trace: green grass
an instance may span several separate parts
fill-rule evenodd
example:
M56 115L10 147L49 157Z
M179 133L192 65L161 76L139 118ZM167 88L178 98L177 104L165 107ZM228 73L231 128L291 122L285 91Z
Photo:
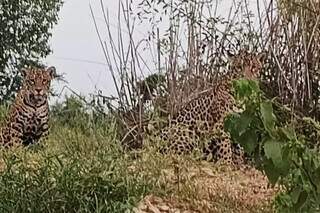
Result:
M99 116L92 117L80 110L66 110L60 106L52 112L51 123L52 128L48 140L41 144L26 148L22 147L0 150L0 212L59 212L124 212L138 206L138 202L148 195L152 195L160 197L186 209L195 209L201 212L215 212L236 211L257 212L264 204L250 206L229 196L228 191L223 194L223 199L214 193L212 194L205 190L209 187L215 192L213 182L222 180L215 178L221 176L221 170L217 170L212 163L201 164L194 156L164 156L157 153L151 142L144 149L134 153L124 152L119 144L115 123L112 119ZM0 117L6 114L6 108L0 108ZM223 171L222 176L233 175L227 171ZM229 185L229 182L222 181L220 185ZM258 212L270 212L268 209ZM213 175L206 174L203 169Z
M129 173L128 168L130 160L128 155L123 154L115 138L114 132L114 126L107 124L102 127L96 127L94 134L85 133L80 129L54 124L49 139L41 146L35 146L28 148L18 148L0 151L1 159L0 166L1 170L0 175L0 212L122 212L133 207L151 188L152 184L144 176L137 173Z

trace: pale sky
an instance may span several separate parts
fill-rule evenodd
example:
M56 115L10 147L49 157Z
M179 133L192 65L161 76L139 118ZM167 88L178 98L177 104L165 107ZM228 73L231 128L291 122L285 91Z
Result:
M64 73L69 86L77 92L84 94L87 94L94 91L95 86L104 91L113 90L110 79L110 74L107 70L106 66L102 65L105 61L94 26L89 7L89 0L66 0L62 9L59 15L60 20L53 30L53 35L51 41L51 45L53 52L46 60L47 63L56 67L58 73ZM98 0L91 1L92 6L96 12L100 4ZM58 91L65 85L62 83L56 84L53 87ZM108 7L112 8L117 6L115 1L108 1Z
M53 35L50 43L54 53L47 57L45 61L48 65L57 67L57 73L65 73L66 80L68 81L68 86L78 93L86 95L95 91L96 88L102 91L104 95L108 95L115 94L115 90L110 72L108 68L105 64L106 62L98 38L90 11L89 4L91 4L104 40L108 39L103 20L100 4L100 0L66 0L59 14L59 23L53 28ZM114 36L117 36L117 16L119 0L103 0L106 8L110 13L110 17ZM148 37L147 31L152 27L145 24L138 24L135 26L136 30L135 39L140 40ZM222 7L221 14L227 15L230 0L218 0L222 2ZM53 86L56 91L60 91L65 84L61 82L59 83L55 82ZM144 58L150 62L152 67L152 57L146 53L141 52ZM124 39L126 43L130 40ZM257 0L251 0L253 3ZM135 1L140 2L140 0Z
M53 53L47 57L45 61L48 65L57 67L57 73L65 73L65 78L68 82L68 86L78 93L85 95L92 93L98 89L102 91L104 95L112 95L116 94L110 71L106 63L105 59L94 25L90 10L90 5L92 6L103 41L108 42L107 32L101 9L100 0L65 0L64 6L59 14L60 20L53 30L53 35L50 42ZM112 35L116 37L118 30L117 23L118 5L120 0L102 0L110 15ZM135 24L135 41L147 38L150 26L143 24ZM56 92L59 92L66 84L62 82L52 84ZM152 58L149 53L142 51L142 44L140 53L145 60L151 62ZM128 33L123 26L122 31L126 37L123 38L125 46L129 44Z

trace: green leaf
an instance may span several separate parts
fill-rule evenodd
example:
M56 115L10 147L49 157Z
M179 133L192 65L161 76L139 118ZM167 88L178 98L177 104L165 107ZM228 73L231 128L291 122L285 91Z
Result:
M292 199L290 195L283 192L278 194L275 201L279 204L280 204L281 208L281 211L277 211L280 212L292 212L288 209L291 208L292 208L293 204L292 203Z
M268 178L268 179L272 185L275 185L278 180L280 176L280 173L279 173L271 160L266 159L264 163L264 164L263 168Z
M290 171L290 159L288 159L289 153L288 154L288 150L284 149L287 147L281 143L272 139L268 139L264 144L264 151L267 158L272 160L273 163L280 175L287 176Z
M237 99L242 100L246 98L251 99L252 97L253 96L261 92L260 91L260 90L258 81L251 80L245 79L238 79L240 80L233 81L233 87L235 91L236 97Z
M262 118L263 123L265 128L271 136L273 135L273 131L275 127L275 123L276 119L273 113L273 110L272 103L269 101L265 102L262 102L260 105L260 110Z
M259 82L254 80L248 80L249 86L251 90L255 93L260 93L261 91L259 86Z
M282 153L282 159L281 163L276 166L281 170L281 171L283 175L287 175L290 171L292 161L291 160L292 155L291 154L290 149L292 149L288 146L282 146L281 155Z
M251 155L256 148L258 144L258 138L256 132L253 130L249 130L245 132L239 137L238 141L243 147L245 151Z
M294 204L297 203L300 196L302 190L300 186L296 186L292 191L290 194L291 196L291 198Z
M248 81L243 79L238 79L240 80L233 81L233 88L235 89L236 95L239 99L244 99L242 98L246 97L250 95L249 89L249 86Z
M238 121L236 127L239 133L239 135L243 134L247 129L251 123L253 119L253 115L248 112L249 111L244 111L240 116Z
M264 144L264 151L267 158L271 159L275 166L281 164L282 160L282 146L279 142L272 140L274 139L268 139Z
M237 129L237 123L239 123L240 115L236 113L231 113L233 114L229 114L224 121L224 129L230 133L231 137L236 139L237 138L239 137L239 131Z
M306 202L308 198L308 193L304 190L305 191L301 191L299 195L298 201L294 204L293 209L294 210L296 211L301 209Z

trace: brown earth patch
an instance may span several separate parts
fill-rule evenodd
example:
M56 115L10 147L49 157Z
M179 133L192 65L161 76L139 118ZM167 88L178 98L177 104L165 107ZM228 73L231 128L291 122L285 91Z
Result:
M180 170L176 168L172 169L166 169L162 170L163 180L166 186L172 189L170 195L148 195L142 200L134 210L135 213L173 213L214 212L273 212L272 201L277 192L279 191L277 187L273 187L269 186L267 178L259 171L253 168L243 168L238 170L228 167L214 167L208 163L201 163L201 165L184 168Z

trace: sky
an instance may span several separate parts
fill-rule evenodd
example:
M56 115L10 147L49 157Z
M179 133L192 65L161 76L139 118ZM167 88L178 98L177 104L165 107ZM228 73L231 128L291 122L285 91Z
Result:
M53 83L54 90L59 93L61 92L63 87L66 85L78 94L87 95L100 89L104 95L115 95L115 89L110 70L106 64L105 57L101 47L90 10L90 4L96 19L102 40L108 42L108 36L102 14L100 0L66 0L59 14L59 21L52 31L53 35L50 42L51 47L53 51L45 60L47 65L56 67L58 73L63 74L68 83L58 82ZM102 0L110 16L111 29L113 36L117 36L118 29L117 24L118 5L120 0ZM147 21L145 24L135 24L135 40L140 40L146 38L151 25L146 25ZM221 14L226 16L230 4L226 4L230 0L218 0L223 2L221 9ZM145 52L141 51L142 58L151 62L155 59ZM64 88L61 98L65 93L70 94L69 89ZM124 38L124 42L128 43L129 39ZM127 31L122 29L125 35ZM148 69L144 66L143 71Z
M58 93L62 92L61 98L63 98L65 93L70 94L70 90L63 86L67 86L79 94L86 95L100 90L105 95L115 95L116 91L113 82L110 70L106 63L104 54L98 38L90 8L91 6L103 41L109 42L100 2L100 0L66 0L59 14L59 22L53 29L50 45L53 51L45 60L47 66L55 66L59 74L63 74L68 83L60 82L53 82L53 89ZM111 34L116 37L118 32L117 19L119 0L103 0L105 10L109 13L111 30ZM135 31L134 40L138 41L147 38L150 26L143 24L135 24ZM125 46L129 44L128 33L124 26L121 29L124 35L123 39ZM150 60L154 59L142 51L140 53L145 60Z
M111 85L110 78L106 65L104 65L105 61L94 25L90 11L89 4L90 2L95 11L98 11L99 1L97 0L89 2L88 0L66 0L59 14L59 22L54 28L50 44L53 51L52 54L47 57L46 61L48 65L56 67L58 73L63 73L68 83L68 86L78 93L86 95L98 88L106 92L113 89ZM55 82L54 88L58 93L66 84L62 82ZM111 2L115 1L108 1L108 5L111 9L117 5Z

